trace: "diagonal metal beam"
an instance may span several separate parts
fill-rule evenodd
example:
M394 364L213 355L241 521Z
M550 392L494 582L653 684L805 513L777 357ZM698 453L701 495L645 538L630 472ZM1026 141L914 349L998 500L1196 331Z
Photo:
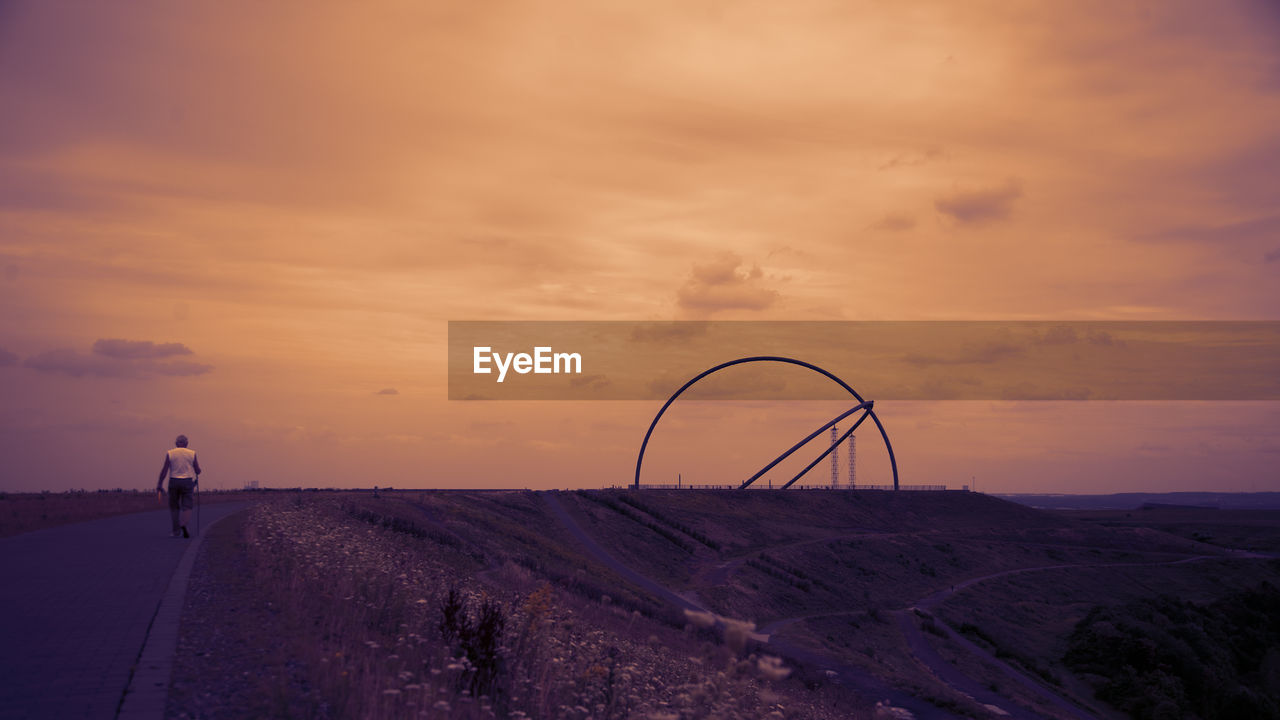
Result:
M779 489L785 490L796 482L820 462L827 457L839 447L862 423L872 412L871 408L873 401L869 401L857 407L865 407L865 411L852 426L846 431L819 456Z
M745 489L760 477L819 435L846 417L860 410L870 411L872 403L869 401L861 403L842 413L814 431L794 445L741 484L738 489ZM827 453L824 453L822 457L826 457Z

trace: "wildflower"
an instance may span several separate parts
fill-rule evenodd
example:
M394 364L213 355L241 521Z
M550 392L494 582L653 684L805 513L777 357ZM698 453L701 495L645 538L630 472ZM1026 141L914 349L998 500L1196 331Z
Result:
M755 629L755 624L751 622L725 619L724 636L726 644L736 652L742 652L750 635Z
M684 609L684 614L695 626L702 628L709 628L715 625L716 619L715 615L711 613L688 609Z
M434 709L445 711L450 711L450 705L447 701L441 700L436 702L433 706Z
M893 706L888 700L875 703L875 716L876 720L909 720L915 716L907 710Z
M757 663L757 668L763 678L775 681L781 680L789 676L791 670L782 665L782 661L779 657L766 655L761 657Z

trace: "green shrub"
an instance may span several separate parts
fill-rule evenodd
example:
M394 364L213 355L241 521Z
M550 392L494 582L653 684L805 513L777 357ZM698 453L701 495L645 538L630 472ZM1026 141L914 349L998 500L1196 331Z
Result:
M1099 698L1141 720L1197 716L1209 720L1247 717L1262 720L1280 720L1280 680L1262 671L1268 659L1280 656L1280 589L1266 582L1253 589L1231 595L1209 605L1200 605L1164 595L1119 606L1095 606L1072 632L1064 662L1076 672L1097 677L1096 693Z

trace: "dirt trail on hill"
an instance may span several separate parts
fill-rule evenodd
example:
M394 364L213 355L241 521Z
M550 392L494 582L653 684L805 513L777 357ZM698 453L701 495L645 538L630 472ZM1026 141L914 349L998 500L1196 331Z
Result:
M965 673L938 653L912 619L913 609L891 612L914 657L929 668L938 678L958 691L965 693L984 703L998 707L1016 718L1034 718L1043 716L1025 708L1020 704L991 690ZM1098 720L1096 716L1053 691L1043 684L1013 668L954 631L945 623L938 622L934 625L972 653L1000 669L1005 675L1037 696L1044 702L1080 720Z
M1062 569L1133 567L1146 567L1182 564L1212 559L1225 559L1229 556L1205 555L1197 555L1169 561L1128 562L1116 563L1071 563L1010 569L972 578L955 584L949 589L945 588L923 598L912 605L909 609L918 608L926 610L931 609L958 592L979 583L996 578L1017 574Z
M997 708L1011 718L1032 720L1044 716L1028 709L971 678L943 658L929 643L912 619L909 611L890 611L894 617L896 625L904 637L913 656L930 670L940 680L954 689L971 697L989 707ZM1073 716L1090 720L1094 720L1090 714L1079 715L1074 707L1067 705L1064 709Z
M768 644L774 651L788 656L813 667L835 673L842 683L852 688L870 701L886 700L892 705L909 710L917 720L948 720L961 717L892 687L879 678L829 655L798 646L784 640L757 635L758 639ZM679 608L702 612L712 612L637 572L619 561L593 539L570 515L553 492L543 492L542 496L552 513L588 553L628 581Z

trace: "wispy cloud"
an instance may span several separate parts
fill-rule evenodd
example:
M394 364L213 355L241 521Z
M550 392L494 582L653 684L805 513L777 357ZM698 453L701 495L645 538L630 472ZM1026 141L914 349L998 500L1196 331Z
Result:
M192 355L192 350L180 343L156 343L149 341L136 341L120 339L100 339L94 342L92 349L95 354L113 358L126 360L147 359L156 359L181 355Z
M1018 180L1011 178L999 185L967 190L957 190L936 199L934 205L938 211L964 224L979 224L1007 218L1011 214L1014 203L1023 195L1021 184Z
M982 364L992 364L1023 355L1025 351L1024 347L1008 342L994 341L979 345L971 345L950 354L909 354L903 357L905 362L918 366Z
M569 378L568 382L571 387L578 388L585 388L593 390L598 390L608 387L612 382L606 375L600 374L586 374L588 375L574 376Z
M706 315L725 310L764 310L773 305L779 298L779 292L764 285L763 273L759 265L744 266L742 257L732 252L724 252L710 262L694 265L687 280L677 293L677 303L679 307L696 315Z
M922 165L933 160L945 157L945 154L941 147L932 146L916 151L902 152L894 155L891 159L878 167L879 171L884 171L902 167L912 167Z
M872 229L878 229L893 232L902 232L915 228L917 223L916 219L912 214L899 212L895 212L886 214L871 226Z
M1041 345L1067 345L1074 344L1082 340L1093 345L1109 346L1113 344L1113 337L1108 331L1091 328L1082 334L1069 325L1058 325L1046 330L1035 342Z

